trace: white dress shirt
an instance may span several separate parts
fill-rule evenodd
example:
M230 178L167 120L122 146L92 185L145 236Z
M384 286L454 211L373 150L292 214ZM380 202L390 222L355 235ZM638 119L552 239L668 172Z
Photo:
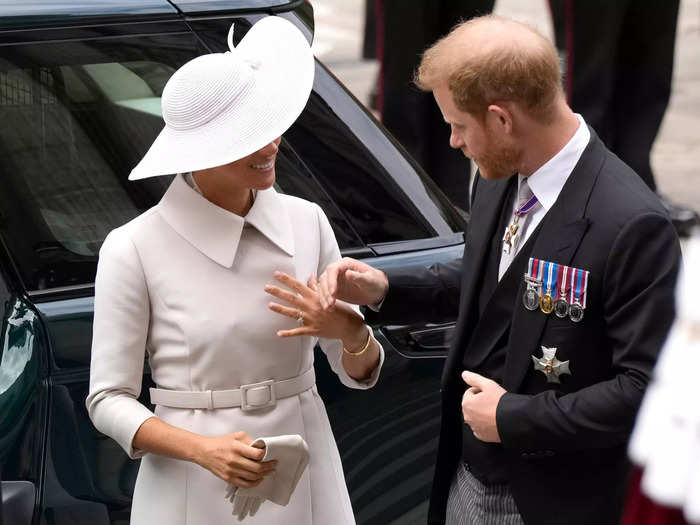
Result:
M512 208L514 214L518 206L517 198L523 179L527 178L527 182L533 194L537 197L538 202L524 218L520 225L521 229L521 236L515 248L515 255L527 241L529 237L556 201L563 187L588 144L590 139L590 132L581 114L576 114L580 124L572 137L564 147L529 177L518 174L518 190L513 197ZM499 267L499 281L505 273L513 258L505 257L502 252Z

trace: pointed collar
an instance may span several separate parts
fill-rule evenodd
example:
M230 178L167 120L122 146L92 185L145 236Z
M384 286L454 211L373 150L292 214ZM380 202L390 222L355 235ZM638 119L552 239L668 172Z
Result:
M591 137L588 127L581 115L576 114L579 121L579 125L575 133L566 145L528 178L528 184L540 203L547 211L553 206L566 182L587 146ZM519 175L519 187L523 177Z
M283 202L274 188L258 191L254 203L246 216L242 217L213 204L186 183L182 175L177 175L158 205L159 211L168 224L179 234L202 253L224 267L232 267L245 223L250 224L277 246L290 256L294 256L294 243L290 220Z

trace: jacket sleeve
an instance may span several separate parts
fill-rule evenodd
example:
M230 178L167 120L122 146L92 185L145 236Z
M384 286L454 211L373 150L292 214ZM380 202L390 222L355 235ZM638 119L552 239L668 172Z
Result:
M133 448L132 439L142 423L155 415L137 400L141 390L143 369L150 314L149 298L143 271L137 251L127 233L122 229L116 229L108 235L101 248L95 283L95 299L89 394L86 400L86 405L90 418L98 430L116 440L133 460L140 457L145 453Z
M445 264L435 264L428 268L421 266L412 266L393 268L385 271L389 281L389 288L378 312L365 310L366 318L370 323L399 324L407 324L419 322L429 322L438 323L453 320L458 316L462 271L462 259L458 258Z
M503 445L508 448L532 450L571 450L611 447L622 444L629 438L636 414L659 352L673 321L675 305L674 290L680 263L680 248L676 232L668 219L660 214L648 213L637 217L622 228L611 248L603 278L605 338L611 346L611 378L566 395L550 390L533 396L507 393L501 399L497 408L497 425ZM597 349L590 348L590 354L597 354Z
M326 355L332 370L337 374L342 384L348 387L356 389L367 389L373 387L377 382L385 357L383 347L378 343L380 355L379 363L367 380L361 382L349 376L342 363L343 349L342 341L335 339L319 338L319 345ZM331 226L321 208L316 205L320 231L320 245L319 262L316 275L321 275L327 265L340 260L341 256L337 242ZM351 306L361 315L358 306ZM372 338L374 338L371 328L367 327Z

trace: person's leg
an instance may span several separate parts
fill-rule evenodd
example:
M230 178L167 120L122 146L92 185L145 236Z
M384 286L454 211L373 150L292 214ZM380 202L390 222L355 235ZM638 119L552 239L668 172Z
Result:
M431 43L436 17L431 0L413 0L406 2L399 0L380 0L380 4L383 33L383 43L380 47L381 57L380 85L381 103L380 111L383 123L392 134L396 137L421 166L426 167L424 114L430 103L435 104L430 95L422 92L413 84L413 76L423 50Z
M495 0L463 0L456 2L452 0L436 0L436 3L441 5L439 28L440 36L446 34L458 23L475 17L489 14L493 11Z
M445 525L477 525L481 523L482 517L479 513L479 504L484 495L475 490L474 484L468 482L464 466L458 465L450 487L447 503Z
M470 162L460 150L454 149L449 146L450 132L450 127L446 124L440 111L431 94L424 110L423 128L425 135L425 163L423 167L440 188L456 206L465 211L469 210Z
M462 152L449 147L450 130L431 96L424 114L426 160L424 166L426 170L451 200L455 204L465 210L469 210L469 186L470 164ZM490 13L494 5L494 0L465 0L458 2L451 0L432 0L440 8L439 17L433 39L436 40L447 34L459 22Z
M555 34L556 44L563 58L565 88L568 102L574 111L582 114L587 123L593 127L604 142L610 147L615 141L613 120L610 107L615 89L615 72L622 21L630 0L549 0Z
M458 467L449 490L446 512L446 525L523 525L523 520L518 510L514 499L507 485L484 485L467 470L461 463Z
M365 6L364 29L363 38L362 59L377 59L377 27L376 4L376 0L365 0Z
M620 41L616 75L616 84L612 107L616 139L613 150L619 157L635 170L651 189L655 191L656 187L650 163L650 152L659 129L670 98L679 0L665 0L661 2L653 0L638 0L631 3L624 20Z

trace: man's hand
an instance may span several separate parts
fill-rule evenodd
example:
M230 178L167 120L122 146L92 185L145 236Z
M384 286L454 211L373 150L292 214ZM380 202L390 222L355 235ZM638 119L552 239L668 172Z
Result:
M333 307L337 299L353 304L364 305L373 305L379 303L385 297L388 287L388 279L383 272L357 260L346 257L335 263L329 265L319 279L319 293L322 307L327 310Z
M471 428L475 437L481 441L499 443L501 442L496 423L496 411L500 398L507 392L498 383L472 372L464 371L461 376L469 387L463 395L462 408L464 420Z

